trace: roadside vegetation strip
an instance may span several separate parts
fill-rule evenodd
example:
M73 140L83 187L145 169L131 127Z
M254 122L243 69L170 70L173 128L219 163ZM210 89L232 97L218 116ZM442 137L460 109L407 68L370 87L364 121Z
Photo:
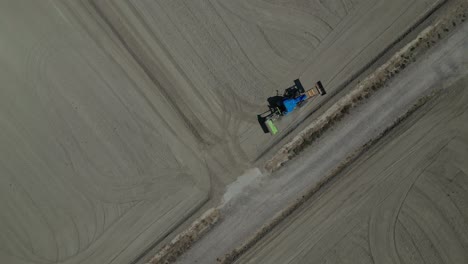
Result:
M275 171L281 167L287 162L297 155L318 138L327 130L349 113L350 110L363 103L375 92L385 86L388 81L414 61L422 54L441 39L450 33L450 31L466 20L468 3L462 2L457 5L443 17L430 26L423 30L416 38L401 49L384 64L357 85L353 90L338 101L323 114L302 131L288 143L284 146L269 160L265 164L264 168L269 172Z
M390 132L390 131L418 109L424 105L431 99L436 97L440 94L442 90L438 90L422 98L417 101L408 112L407 112L383 132L373 139L351 154L329 174L325 177L312 188L305 193L290 206L281 212L270 222L262 227L259 231L240 247L227 254L223 257L216 260L223 264L229 264L234 262L242 255L270 232L274 228L293 213L314 195L315 195L320 188L332 180L337 175L341 172L378 141Z
M250 248L254 245L285 219L293 213L313 196L316 194L319 189L332 180L362 154L384 137L394 128L404 121L405 119L432 99L438 97L442 92L441 88L421 98L404 114L377 136L352 153L332 171L319 182L299 198L291 205L276 215L271 222L263 226L249 239L242 246L235 249L221 258L218 258L217 261L223 264L229 264L234 262Z
M175 237L172 241L161 249L147 264L167 264L175 262L176 259L185 252L199 239L207 232L218 222L220 215L219 210L212 208L206 212L198 219L187 229L183 232Z
M443 91L442 89L438 89L429 94L418 99L414 105L381 133L358 149L351 154L331 172L319 182L294 202L293 204L282 211L275 216L272 221L265 225L241 246L226 254L222 258L218 258L217 261L222 264L229 264L234 262L242 255L255 245L259 241L263 238L274 228L294 212L312 197L326 184L332 181L333 179L353 162L357 160L360 156L368 150L397 126L405 120L412 114L431 100L431 99L439 97Z
M441 19L421 32L416 39L411 42L394 55L390 60L361 82L347 95L342 98L291 141L281 148L270 160L265 163L265 169L271 172L278 169L308 146L358 105L364 103L374 92L383 87L392 78L411 63L415 61L419 55L423 53L441 39L449 34L451 30L466 20L468 4L462 2ZM239 247L216 260L222 263L232 263L268 233L272 229L304 203L319 189L347 166L351 162L397 125L431 98L433 94L419 100L405 115L401 117L378 136L350 155L334 170L314 187L302 196L292 205L279 213L272 221L265 225L255 234ZM190 247L219 222L220 216L219 209L210 209L187 229L172 240L169 244L164 246L147 264L165 263L164 264L174 263L178 257L185 253Z
M272 163L266 165L275 165L270 170L275 170L301 151L316 139L336 122L345 116L354 107L365 100L375 91L384 86L386 82L403 69L410 63L415 61L418 56L422 54L439 40L445 36L454 28L466 20L468 5L467 3L461 3L444 17L421 32L415 40L411 42L399 51L387 62L357 86L353 92L335 104L331 112L327 111L321 119L316 121L302 132L291 142L283 148L278 155L286 155L278 157L278 160L270 160ZM352 153L333 170L318 183L300 197L291 205L276 215L270 222L258 230L253 236L248 239L239 247L217 259L217 261L224 264L233 263L242 255L255 245L258 241L265 237L269 232L306 202L324 185L330 181L354 161L363 153L385 136L409 116L433 98L439 96L442 90L438 89L430 94L419 99L410 109L391 124L387 128L374 138ZM274 164L274 162L280 162L280 164Z

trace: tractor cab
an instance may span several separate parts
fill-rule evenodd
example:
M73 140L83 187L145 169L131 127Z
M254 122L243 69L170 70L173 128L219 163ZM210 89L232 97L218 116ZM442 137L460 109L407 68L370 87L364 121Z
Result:
M307 91L306 92L302 84L299 79L294 80L294 85L284 90L283 95L280 95L278 91L276 96L269 97L267 100L269 110L257 116L259 123L265 133L269 133L276 134L278 130L277 129L273 122L283 116L293 111L298 107L300 107L309 99L318 95L324 95L326 94L325 90L320 81L316 83L315 87Z

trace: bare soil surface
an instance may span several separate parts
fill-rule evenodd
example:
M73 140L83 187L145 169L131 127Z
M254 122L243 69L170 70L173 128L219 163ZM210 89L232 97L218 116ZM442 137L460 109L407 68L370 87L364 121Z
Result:
M153 80L160 84L157 88L168 98L190 131L196 136L205 155L209 169L213 172L212 185L219 187L214 192L224 191L224 186L234 180L254 161L281 138L264 135L258 128L256 114L266 110L266 98L291 85L293 80L300 77L307 88L321 79L330 95L340 88L341 84L358 72L435 7L444 2L440 0L394 1L347 0L343 1L269 1L262 0L146 1L118 1L92 1L92 6L132 52L135 59ZM301 120L325 98L320 98L284 120L279 126L284 132Z
M468 263L468 175L468 74L464 77L449 87L434 100L429 102L349 167L335 180L310 199L308 203L282 223L246 254L235 263ZM465 55L464 65L468 67L468 59Z
M175 229L213 197L219 197L227 185L279 139L263 135L256 122L255 114L264 111L266 98L300 76L307 88L320 78L331 94L421 18L443 1L439 0L387 1L297 1L163 0L151 1L5 0L0 3L0 74L2 87L0 91L0 222L2 229L0 240L0 262L18 264L41 263L130 263L142 252L167 240ZM283 121L279 126L285 130L302 119L323 99L319 99Z
M0 91L0 223L2 230L0 240L0 263L127 263L145 247L164 236L208 198L209 186L208 170L199 152L196 139L186 130L182 120L175 113L167 100L137 68L121 49L100 31L101 40L81 31L70 16L52 1L14 1L0 2L1 23L0 74L2 83Z
M218 260L224 263L230 263L262 237L259 233L268 233L272 227L267 225L282 215L281 209L293 205L305 195L318 186L330 175L334 175L336 167L347 160L350 155L362 149L370 140L377 138L409 111L418 99L444 88L450 91L450 86L468 74L468 23L464 23L447 38L439 42L425 54L388 82L386 86L377 91L366 103L358 106L326 133L321 136L320 140L315 141L298 156L270 175L262 175L240 194L223 208L224 219L209 233L198 242L180 259L178 263L214 263ZM254 247L260 251L258 259L254 253L252 263L261 262L264 258L266 263L288 263L286 251L288 242L286 234L277 241L284 247L261 250L268 247L268 241ZM321 215L314 215L314 223L339 221L343 218L332 216L329 220L329 215L325 213ZM346 197L336 199L336 205L348 200L351 208L355 205ZM291 226L299 237L307 232L296 226ZM292 244L290 249L293 258L295 253L294 248L301 249L300 244ZM330 228L339 229L343 222L336 222L334 226L330 222ZM366 181L372 179L364 178L359 186L364 185ZM409 139L419 144L416 136ZM304 259L298 259L299 263L309 263ZM267 237L276 236L274 225L272 234ZM344 190L338 189L336 193L341 194ZM377 249L385 252L385 247ZM426 128L420 133L427 133ZM316 247L321 248L320 242ZM285 258L280 258L283 253Z

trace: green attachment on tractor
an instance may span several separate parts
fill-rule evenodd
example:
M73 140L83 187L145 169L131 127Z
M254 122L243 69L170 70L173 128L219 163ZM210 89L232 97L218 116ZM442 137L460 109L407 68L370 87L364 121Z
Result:
M274 124L272 120L266 120L266 122L265 122L268 127L268 128L272 135L274 135L278 133L278 129L277 128Z

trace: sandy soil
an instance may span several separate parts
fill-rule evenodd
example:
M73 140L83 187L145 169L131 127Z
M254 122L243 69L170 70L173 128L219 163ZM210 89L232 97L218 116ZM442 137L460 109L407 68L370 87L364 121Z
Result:
M316 195L302 208L281 224L236 263L468 263L468 231L468 162L468 75L465 75L437 98L427 104L360 158L334 181ZM468 62L465 58L464 67L468 67Z
M8 263L128 263L146 248L159 242L210 198L215 185L220 191L275 140L264 136L256 123L255 114L264 108L265 98L300 76L307 87L320 77L331 93L381 51L441 0L402 1L328 1L326 5L316 1L79 1L73 0L53 1L9 0L0 2L0 73L2 85L0 92L0 158L1 184L0 223L3 231L0 240L0 261ZM311 109L312 105L284 121L283 128L297 121Z
M51 1L12 1L0 2L0 30L2 37L0 41L0 73L2 85L0 92L0 172L0 223L2 230L0 240L0 263L127 263L145 247L166 234L207 199L209 188L208 172L202 157L198 157L197 140L189 133L170 105L118 46L91 20L103 39L94 40L71 22L73 18L65 13ZM125 260L114 258L128 250Z
M305 86L312 86L318 79L322 80L331 95L344 82L363 67L442 0L396 1L372 1L368 0L350 1L299 1L230 0L166 1L96 1L94 6L131 50L135 51L134 57L161 86L162 91L169 99L206 151L208 164L217 176L212 181L222 186L231 182L254 160L280 138L265 136L258 126L255 113L265 112L266 98L289 86L294 79L301 77ZM310 112L314 104L309 104L301 113L297 113L278 126L285 131Z
M369 141L379 137L390 127L411 110L418 99L439 89L446 88L462 77L468 75L468 24L465 23L453 34L438 43L392 79L382 88L376 91L370 99L355 108L301 153L274 173L258 176L238 195L224 206L222 213L224 219L209 233L199 241L184 255L179 259L178 263L215 263L217 259L224 263L229 263L245 250L251 247L266 233L273 229L269 224L282 216L283 212L311 193L328 177L335 175L337 166L344 163L355 153L359 153ZM272 254L271 259L266 257L272 251L266 251L252 262L265 258L270 263L283 263L282 261L274 262L276 255ZM317 216L318 221L324 221L328 215ZM279 248L273 248L279 255L285 253ZM303 230L297 229L297 233L304 234ZM286 238L282 237L282 242L287 243ZM296 244L290 247L301 248ZM262 243L259 248L266 247ZM340 227L340 222L335 227Z
M468 157L468 74L452 86L436 100L427 104L366 154L361 157L335 181L314 197L307 204L279 226L260 243L240 259L237 263L468 263L468 230L468 165L466 161Z

